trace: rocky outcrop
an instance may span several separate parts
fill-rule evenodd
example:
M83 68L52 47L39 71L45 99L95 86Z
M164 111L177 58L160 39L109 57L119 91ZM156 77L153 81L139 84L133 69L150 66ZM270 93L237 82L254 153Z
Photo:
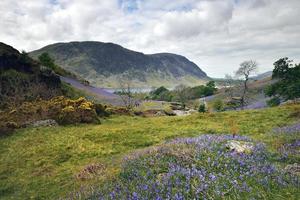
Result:
M234 151L238 153L250 153L252 152L254 147L253 143L249 142L233 140L231 140L226 143L226 147L232 151Z

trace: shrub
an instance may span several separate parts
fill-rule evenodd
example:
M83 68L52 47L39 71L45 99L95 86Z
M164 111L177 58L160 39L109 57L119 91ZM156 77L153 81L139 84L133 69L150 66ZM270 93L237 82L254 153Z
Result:
M206 107L204 103L200 104L198 111L202 113L206 112L207 111Z
M0 117L1 127L6 127L5 129L10 128L6 126L6 122L14 122L18 124L18 127L22 127L32 123L36 121L48 119L53 119L60 124L89 123L98 123L99 121L98 116L96 112L96 106L92 103L81 97L76 100L72 100L62 96L58 96L49 100L39 100L32 102L26 102L17 108L14 109L9 112L5 112L1 113ZM98 110L99 112L99 105Z
M271 99L267 101L267 105L271 107L278 106L280 103L280 98L278 97L275 97L271 98Z
M81 97L80 98L76 100L72 100L66 99L67 100L61 102L64 107L60 111L57 119L58 123L63 124L85 123L89 123L98 122L98 120L94 104L88 101L85 98Z
M213 102L213 106L214 110L219 111L217 112L224 111L224 104L222 100L220 99L218 99Z
M98 103L99 104L94 104L95 108L95 110L98 116L102 117L106 117L110 115L110 113L106 110L107 106L103 105Z
M17 123L15 122L10 121L6 122L1 121L0 124L0 136L6 135L13 132L15 129L19 127Z

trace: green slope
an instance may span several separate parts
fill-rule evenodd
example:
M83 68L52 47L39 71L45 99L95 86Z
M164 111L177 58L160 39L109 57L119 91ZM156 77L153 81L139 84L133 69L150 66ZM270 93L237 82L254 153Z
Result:
M41 54L45 52L49 53L61 67L79 75L93 84L99 87L119 87L119 78L125 75L129 75L133 83L133 87L155 87L163 85L167 87L173 87L181 83L189 85L197 85L201 84L208 79L207 75L194 63L182 56L168 53L163 53L147 55L139 52L132 51L115 44L98 42L71 42L67 43L58 43L50 45L30 53L30 56L36 59Z
M267 109L250 111L197 114L185 117L164 117L148 118L115 116L104 121L102 125L86 125L45 128L28 128L19 130L11 136L0 138L0 199L56 199L82 187L87 187L108 179L119 171L122 157L132 151L162 143L166 140L177 137L196 136L206 133L222 134L231 132L234 127L241 134L265 142L270 150L275 152L276 148L283 143L285 138L275 137L270 131L275 127L295 123L298 119L290 115L300 108L300 104ZM93 163L97 163L105 166L104 172L90 179L82 180L75 177L87 166Z

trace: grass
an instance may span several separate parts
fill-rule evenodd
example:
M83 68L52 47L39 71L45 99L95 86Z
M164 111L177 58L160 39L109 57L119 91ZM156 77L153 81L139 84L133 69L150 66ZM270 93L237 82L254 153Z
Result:
M168 110L172 109L170 107L170 103L166 102L156 101L144 101L144 103L143 101L139 107L135 107L134 110L135 111L139 111L156 110Z
M86 186L114 176L120 169L120 164L123 156L137 149L160 144L167 140L178 137L192 137L207 133L231 133L233 124L241 135L246 135L254 139L267 143L269 149L275 150L276 145L284 138L276 137L269 132L275 127L287 125L295 122L298 118L291 118L289 114L300 109L300 105L290 105L282 107L270 108L262 110L253 110L236 112L234 111L218 113L196 114L184 117L165 117L147 118L124 116L115 116L102 121L102 125L83 125L59 127L33 128L20 129L11 136L0 138L0 199L56 199L78 189L82 186ZM76 174L80 173L84 167L92 163L104 164L106 168L102 175L86 180L80 180L76 178Z

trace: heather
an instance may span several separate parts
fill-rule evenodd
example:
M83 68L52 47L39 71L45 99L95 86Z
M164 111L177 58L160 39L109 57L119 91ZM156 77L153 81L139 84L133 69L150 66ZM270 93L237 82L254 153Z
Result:
M262 143L253 142L250 138L241 136L223 135L202 135L198 137L192 138L175 139L158 147L149 149L132 155L125 160L118 179L101 187L100 192L94 194L93 199L193 199L258 199L265 198L269 199L284 198L296 198L296 194L299 184L298 178L291 175L270 162L270 154ZM238 153L227 148L226 143L233 140L243 141L255 143L251 153Z

